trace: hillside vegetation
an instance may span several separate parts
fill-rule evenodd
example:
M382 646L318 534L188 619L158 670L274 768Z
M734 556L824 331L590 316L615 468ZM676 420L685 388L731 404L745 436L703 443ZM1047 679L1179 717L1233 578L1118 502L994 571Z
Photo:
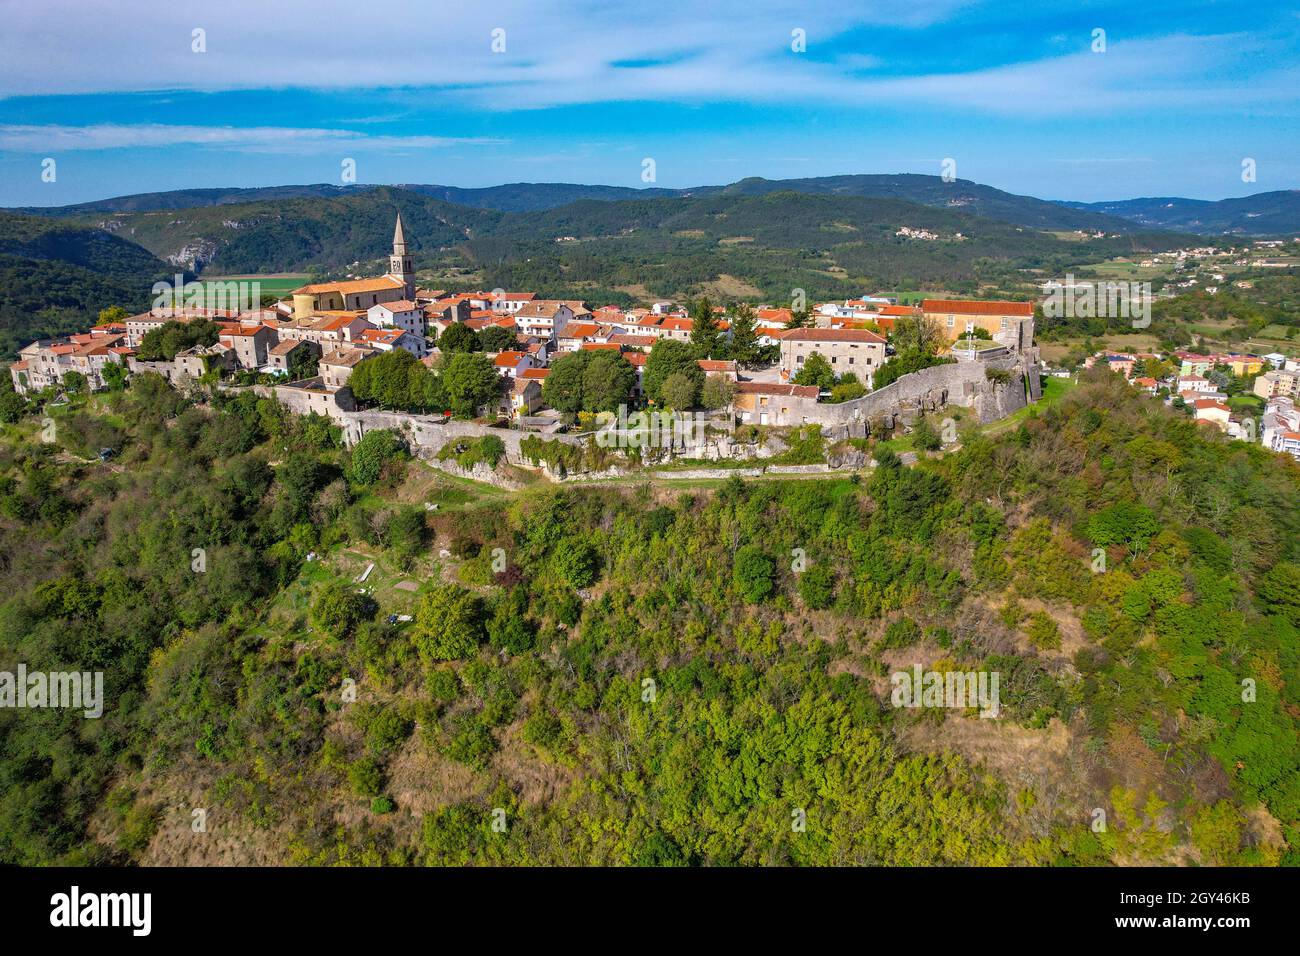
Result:
M323 419L289 417L251 395L191 406L153 375L58 412L55 444L38 440L39 410L5 430L0 456L0 668L104 670L108 705L97 722L63 710L0 710L0 862L568 864L947 864L1294 863L1300 834L1300 632L1300 471L1285 458L1206 434L1099 369L1057 404L992 437L966 433L961 451L908 468L881 450L876 471L851 479L536 488L513 494L444 479L405 457L393 435L377 431L349 452ZM1003 716L890 706L889 674L909 667L1000 673ZM191 808L206 808L207 832L193 832ZM353 580L370 561L377 565L362 594ZM120 449L113 463L92 460L103 446Z
M18 348L36 338L85 330L94 323L100 310L116 305L137 312L149 307L152 284L167 273L167 266L141 247L98 229L43 218L0 213L0 357L12 357Z

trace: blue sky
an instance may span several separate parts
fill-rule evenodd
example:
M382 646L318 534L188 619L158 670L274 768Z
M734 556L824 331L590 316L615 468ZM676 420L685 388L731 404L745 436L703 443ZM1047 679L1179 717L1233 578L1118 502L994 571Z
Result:
M1265 2L971 2L932 0L878 3L675 2L488 2L451 5L410 0L151 3L46 0L0 6L0 205L53 205L162 189L341 181L344 159L355 160L358 182L479 186L518 181L596 182L641 187L644 158L655 159L656 186L678 187L729 182L748 176L782 178L866 172L938 173L950 157L960 177L1043 198L1095 200L1169 194L1211 199L1300 186L1300 6ZM1242 159L1255 159L1256 182L1242 182ZM55 181L41 181L44 159L55 159ZM204 52L196 52L195 30L203 30Z

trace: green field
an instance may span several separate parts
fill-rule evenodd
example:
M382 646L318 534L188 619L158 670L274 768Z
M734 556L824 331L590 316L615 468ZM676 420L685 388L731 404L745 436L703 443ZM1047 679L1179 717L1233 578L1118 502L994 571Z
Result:
M215 301L222 295L219 289L214 296L213 289L219 282L222 286L232 282L256 284L261 296L272 295L283 299L293 290L307 283L309 277L305 274L276 274L274 275L253 275L207 276L200 280L204 284L206 297Z

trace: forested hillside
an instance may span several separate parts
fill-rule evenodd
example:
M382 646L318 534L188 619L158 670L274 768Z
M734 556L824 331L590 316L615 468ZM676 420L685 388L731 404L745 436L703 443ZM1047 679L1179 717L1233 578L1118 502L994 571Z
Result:
M1295 863L1300 831L1300 632L1300 471L1284 457L1205 433L1099 369L1063 401L996 434L966 433L960 451L908 467L878 447L879 468L850 479L534 487L516 494L451 481L404 457L392 435L378 431L349 452L323 419L289 417L252 396L191 406L152 375L57 411L55 443L38 440L39 409L4 430L0 467L0 669L104 669L108 704L99 721L60 710L0 710L0 862L895 864ZM1000 672L1003 716L890 706L889 674L909 667ZM361 594L353 580L370 561L377 565ZM206 810L206 832L192 830L193 808ZM93 460L99 447L119 449L109 464Z
M141 247L104 231L43 218L0 213L0 358L11 358L18 348L36 338L85 330L93 323L100 310L115 305L139 312L150 305L152 284L168 273L167 266Z
M329 198L317 197L91 217L98 223L164 257L222 274L265 273L311 269L379 268L390 249L393 217L400 208L419 268L459 275L480 286L527 289L544 296L588 295L631 303L650 297L682 297L702 292L785 301L796 287L815 298L861 294L863 287L918 288L924 283L972 292L982 284L1024 284L1026 268L1055 270L1135 251L1171 248L1182 240L1172 233L1085 240L1067 239L952 208L940 208L897 199L787 192L611 201L588 199L549 209L514 214L454 205L411 191L386 187ZM929 241L896 235L901 227L934 231L939 238Z

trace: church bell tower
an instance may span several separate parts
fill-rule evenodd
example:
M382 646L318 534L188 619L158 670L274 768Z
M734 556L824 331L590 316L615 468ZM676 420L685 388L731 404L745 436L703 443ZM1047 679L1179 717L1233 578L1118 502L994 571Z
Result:
M411 258L408 254L400 211L397 215L389 273L393 277L401 280L404 284L404 297L408 300L415 300L415 274Z

